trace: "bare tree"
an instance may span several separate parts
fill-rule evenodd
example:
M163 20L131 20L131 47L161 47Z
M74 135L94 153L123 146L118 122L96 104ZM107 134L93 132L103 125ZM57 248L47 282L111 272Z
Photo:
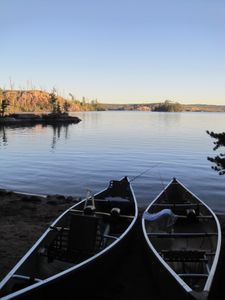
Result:
M11 91L12 90L14 90L15 84L12 80L10 76L9 78L9 82Z

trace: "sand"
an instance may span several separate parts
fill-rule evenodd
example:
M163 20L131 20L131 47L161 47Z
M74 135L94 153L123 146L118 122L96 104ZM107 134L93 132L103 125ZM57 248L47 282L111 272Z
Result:
M38 196L21 195L21 194L9 192L5 190L0 190L0 269L0 280L5 276L18 261L30 248L34 243L54 220L58 216L66 209L70 207L77 202L77 199L73 197L66 197L59 195L48 196L47 198Z

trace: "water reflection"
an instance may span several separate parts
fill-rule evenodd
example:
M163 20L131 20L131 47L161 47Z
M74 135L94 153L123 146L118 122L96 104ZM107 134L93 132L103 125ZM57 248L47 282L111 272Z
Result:
M111 179L118 178L127 175L132 178L161 161L159 166L144 174L132 182L134 187L139 206L144 207L151 201L174 176L180 180L202 199L214 209L225 212L224 187L224 176L218 176L210 167L211 163L205 157L214 155L211 138L205 133L206 129L216 132L224 131L224 114L184 113L179 114L147 112L109 112L90 112L77 114L83 121L75 125L47 126L39 125L27 127L6 127L0 129L0 163L1 169L0 186L9 189L45 194L49 193L82 196L87 187L96 192L104 188L106 183Z
M6 126L0 126L0 146L3 145L3 146L7 146L8 141L7 138L5 127Z
M28 130L33 130L36 135L39 131L41 135L46 129L52 128L52 137L50 147L54 151L58 142L62 137L63 136L65 140L67 140L69 136L69 126L74 125L72 124L55 124L49 125L43 124L39 124L37 125L32 125L20 126L16 125L10 126L0 126L0 147L5 146L3 147L9 146L11 140L13 140L12 136L12 132L16 132L19 128L20 132L20 134L23 132L28 132ZM11 137L12 139L9 138Z
M61 125L63 124L58 125L54 124L56 125L49 125L47 126L52 127L53 131L53 134L51 146L52 149L55 150L57 142L60 140L62 132L62 128L63 130L63 135L65 140L67 140L69 135L68 136L69 128L70 124Z

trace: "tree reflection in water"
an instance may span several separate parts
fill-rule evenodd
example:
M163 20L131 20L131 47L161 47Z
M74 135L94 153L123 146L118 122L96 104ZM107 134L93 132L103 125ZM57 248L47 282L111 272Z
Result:
M5 126L0 126L0 146L6 146L8 142L6 133Z
M57 141L60 140L61 135L62 131L63 128L64 139L68 139L68 134L69 126L72 124L55 124L53 125L49 125L47 126L51 126L53 130L53 135L51 147L54 150L56 147Z
M51 127L53 130L53 135L51 144L51 148L53 151L56 147L57 142L59 141L63 133L63 137L66 139L68 139L69 126L73 124L58 124L46 125L42 124L42 125L37 125L43 127L41 128ZM0 147L3 146L7 146L8 144L7 132L8 126L0 126ZM33 127L38 126L36 125L29 125L27 126L19 126L20 128L29 127ZM17 126L10 126L10 128L18 128L18 124Z

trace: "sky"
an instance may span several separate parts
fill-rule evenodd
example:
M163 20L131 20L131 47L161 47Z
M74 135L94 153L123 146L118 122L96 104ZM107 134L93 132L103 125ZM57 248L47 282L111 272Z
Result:
M22 89L28 89L33 88L51 90L54 86L63 97L71 93L78 99L84 97L106 103L140 103L161 102L167 99L184 103L225 104L225 0L64 0L0 0L0 87L5 88L12 87Z

